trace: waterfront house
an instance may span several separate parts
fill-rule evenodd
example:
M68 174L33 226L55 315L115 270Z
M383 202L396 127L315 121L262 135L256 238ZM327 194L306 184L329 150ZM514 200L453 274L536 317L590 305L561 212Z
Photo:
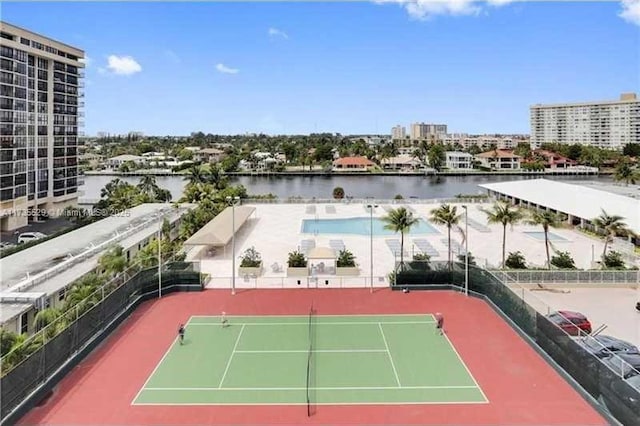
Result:
M358 157L344 157L333 161L333 171L369 171L370 168L375 167L375 163L365 157L360 156Z
M493 170L519 170L521 167L521 157L513 153L513 150L495 149L475 155L475 159L480 163L480 166Z

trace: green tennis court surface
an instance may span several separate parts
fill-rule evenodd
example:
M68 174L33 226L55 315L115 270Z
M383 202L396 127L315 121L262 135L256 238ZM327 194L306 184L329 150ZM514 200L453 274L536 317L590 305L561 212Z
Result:
M446 336L440 336L435 330L435 321L431 315L360 315L356 316L244 316L228 317L230 326L222 328L219 317L192 317L187 324L184 346L175 340L134 400L133 404L167 405L172 404L307 404L307 398L314 404L485 403L486 398Z

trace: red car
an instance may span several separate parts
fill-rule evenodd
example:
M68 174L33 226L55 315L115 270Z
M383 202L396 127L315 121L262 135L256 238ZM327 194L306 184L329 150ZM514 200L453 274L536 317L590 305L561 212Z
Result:
M567 311L558 311L547 316L552 322L558 326L568 334L570 335L577 336L583 334L589 334L592 332L592 328L591 324L585 315L579 312Z

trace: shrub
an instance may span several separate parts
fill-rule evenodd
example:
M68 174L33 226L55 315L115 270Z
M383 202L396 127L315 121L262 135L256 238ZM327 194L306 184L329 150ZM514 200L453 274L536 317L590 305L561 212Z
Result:
M611 251L604 255L602 259L604 264L605 268L612 269L624 269L625 267L624 261L620 252L615 251Z
M255 267L259 267L262 261L260 253L252 246L246 250L241 257L240 267L244 268Z
M307 267L307 260L304 254L298 251L293 251L295 252L290 252L288 256L288 266L291 267Z
M403 199L404 198L401 194L397 194L394 198L394 199L399 200Z
M505 266L510 269L527 269L524 255L519 251L516 252L510 252L505 262Z
M559 251L556 255L552 256L551 261L551 265L552 265L560 269L576 269L575 263L569 252L565 252Z
M337 264L336 262L337 267L355 267L356 265L355 261L355 257L351 251L345 249L340 251L337 260Z
M345 192L343 188L341 187L335 187L333 190L333 198L336 199L343 199L345 195Z
M430 255L423 253L414 253L412 258L413 260L409 264L410 267L415 270L430 270Z

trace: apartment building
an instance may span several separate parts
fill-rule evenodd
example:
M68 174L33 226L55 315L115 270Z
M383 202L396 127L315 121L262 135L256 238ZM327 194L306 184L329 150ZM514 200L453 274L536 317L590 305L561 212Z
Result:
M404 126L398 125L394 127L393 127L391 131L391 134L392 140L404 140L406 137L406 130Z
M488 149L493 146L497 147L499 149L514 149L518 144L523 143L529 144L530 140L528 136L524 135L472 135L461 133L459 133L444 135L441 139L442 144L458 145L464 149L468 149L474 146L476 146L481 149Z
M412 123L410 135L412 140L422 140L426 139L433 140L438 140L447 134L447 125L443 124Z
M620 149L629 143L640 143L640 101L634 92L621 95L619 100L545 105L538 104L530 107L531 129L531 144L533 148L538 148L545 143L579 144L586 145L607 149Z
M77 204L78 192L78 139L82 125L83 51L24 29L2 22L0 28L0 231L10 230L26 225L34 211L61 212L65 207Z

